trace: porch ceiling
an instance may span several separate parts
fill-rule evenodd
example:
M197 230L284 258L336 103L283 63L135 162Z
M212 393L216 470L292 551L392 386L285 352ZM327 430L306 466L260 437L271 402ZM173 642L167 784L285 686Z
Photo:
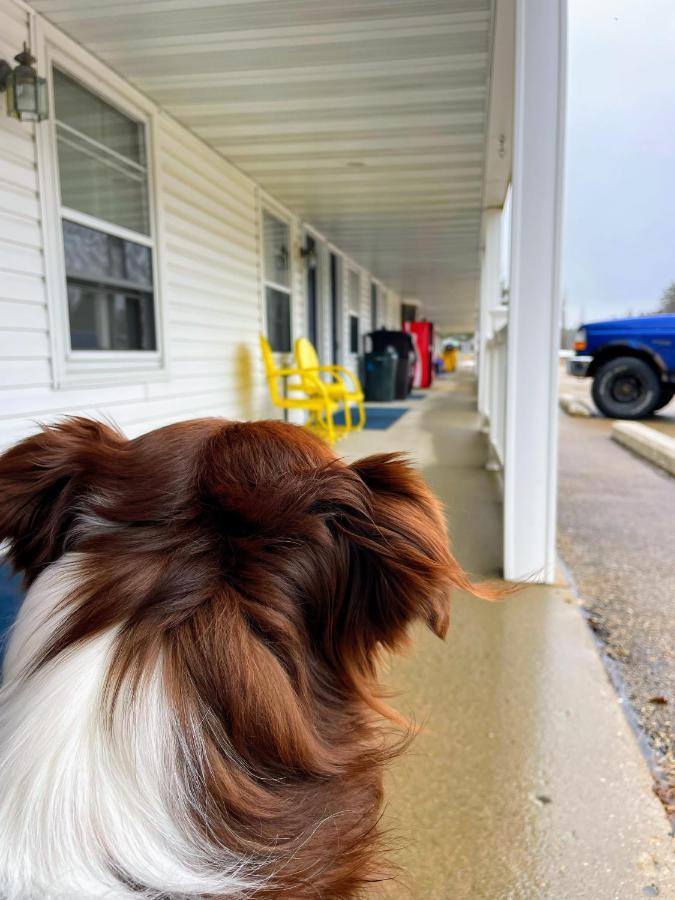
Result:
M112 5L109 0L32 0L33 7L126 78L309 223L404 296L421 298L429 315L445 327L473 327L478 266L490 48L492 0L148 0Z

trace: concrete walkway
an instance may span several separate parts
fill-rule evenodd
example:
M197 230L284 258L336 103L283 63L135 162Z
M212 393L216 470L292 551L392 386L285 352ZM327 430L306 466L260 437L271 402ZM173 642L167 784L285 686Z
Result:
M397 693L397 707L427 727L389 776L387 816L392 854L405 874L384 890L388 897L422 900L548 900L631 900L648 896L675 897L669 826L652 789L651 778L600 661L587 626L564 586L548 588L532 587L499 606L457 595L450 635L445 644L420 628L410 658L394 661L386 678ZM363 431L337 447L349 459L377 451L400 449L411 452L427 479L446 504L457 557L477 577L495 576L500 566L500 503L493 477L485 471L486 447L478 428L473 383L461 374L436 385L425 401L410 401L408 413L387 431Z

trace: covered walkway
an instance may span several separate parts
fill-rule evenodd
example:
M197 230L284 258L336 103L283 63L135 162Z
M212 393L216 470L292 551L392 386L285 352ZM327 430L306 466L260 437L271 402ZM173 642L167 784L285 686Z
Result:
M450 634L445 645L421 627L409 657L395 662L387 679L397 693L396 706L427 727L389 776L387 817L395 857L406 874L388 889L387 896L431 900L561 899L620 900L645 896L672 896L675 886L670 866L668 825L638 747L610 685L581 614L564 586L536 586L498 606L456 596ZM387 431L365 431L338 446L350 458L374 451L409 450L447 507L457 558L477 577L495 577L500 570L500 496L492 473L486 471L487 441L480 432L472 378L463 374L438 382L424 401L410 401L408 412Z

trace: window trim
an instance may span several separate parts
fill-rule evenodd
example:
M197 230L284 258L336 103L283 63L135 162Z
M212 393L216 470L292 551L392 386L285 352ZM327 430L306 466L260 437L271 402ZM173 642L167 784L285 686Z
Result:
M260 294L262 333L269 341L269 331L267 314L266 287L270 288L289 295L290 339L290 348L289 352L272 350L275 355L287 358L293 354L296 330L295 323L295 268L296 264L294 250L295 226L294 217L268 197L259 193L258 198L258 222L259 244L258 250L260 278ZM288 285L281 285L265 278L264 217L265 213L283 223L287 225L289 241L288 251L289 259L289 280Z
M150 235L143 235L61 205L56 136L56 122L54 114L36 130L39 189L43 229L43 247L50 330L52 385L58 389L94 385L165 380L169 377L166 334L165 254L163 250L163 218L158 200L161 195L157 108L122 79L40 17L34 17L34 45L38 48L39 72L47 79L50 107L54 111L54 90L52 72L55 66L94 94L143 126L147 160L147 182ZM150 247L152 255L156 350L75 350L71 348L62 218Z

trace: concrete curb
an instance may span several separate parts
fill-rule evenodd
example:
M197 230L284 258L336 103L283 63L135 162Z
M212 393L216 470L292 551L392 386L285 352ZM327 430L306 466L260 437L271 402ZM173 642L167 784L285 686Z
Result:
M618 443L675 476L675 440L670 437L644 425L636 422L618 421L612 425L611 437Z
M570 416L583 417L592 417L592 410L588 404L570 394L561 394L559 397L559 405L562 410Z

